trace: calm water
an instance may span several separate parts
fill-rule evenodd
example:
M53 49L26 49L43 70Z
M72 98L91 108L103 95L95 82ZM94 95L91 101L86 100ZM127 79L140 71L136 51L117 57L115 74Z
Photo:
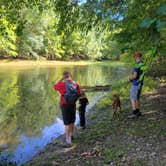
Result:
M56 138L64 133L64 127L63 123L61 119L61 115L59 107L59 94L53 90L53 85L56 81L60 79L62 74L64 70L69 70L73 75L73 79L77 81L82 85L90 85L88 86L97 85L103 85L108 84L112 81L118 80L125 77L128 73L127 69L123 67L112 67L106 64L90 64L92 65L74 66L36 67L31 68L15 67L0 67L0 154L0 163L4 162L5 160L15 162L19 165L29 160L43 148L47 144L52 140ZM104 92L92 92L87 94L90 101L90 104L88 109L102 96ZM76 122L78 124L78 118Z

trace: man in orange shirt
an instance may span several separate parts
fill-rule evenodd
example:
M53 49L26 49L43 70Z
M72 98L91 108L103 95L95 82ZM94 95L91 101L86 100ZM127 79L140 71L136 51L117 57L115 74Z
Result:
M66 97L66 93L70 93L69 92L71 86L80 96L80 88L79 84L72 80L72 77L70 72L66 71L63 73L63 77L54 85L54 89L60 93L61 95L60 102L62 114L63 120L65 127L65 135L66 146L69 147L70 147L72 142L74 130L74 126L76 110L76 106L75 101L73 103L69 103L69 102ZM69 98L71 98L70 96Z

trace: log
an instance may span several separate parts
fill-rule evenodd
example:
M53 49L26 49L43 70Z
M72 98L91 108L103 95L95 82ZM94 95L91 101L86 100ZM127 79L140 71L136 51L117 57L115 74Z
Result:
M86 91L93 90L98 91L102 91L100 90L106 91L110 89L111 85L97 85L95 86L81 86L81 89Z

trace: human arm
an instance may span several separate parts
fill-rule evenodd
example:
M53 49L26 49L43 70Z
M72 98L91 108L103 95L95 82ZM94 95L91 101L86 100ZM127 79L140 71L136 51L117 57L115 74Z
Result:
M137 79L139 72L140 72L138 67L134 67L131 75L129 78L129 81L133 81L133 80Z
M86 97L86 105L90 104L89 103L88 99Z
M129 81L132 81L137 78L138 74L135 70L132 75L129 77Z
M63 90L64 92L65 86L64 88L65 84L64 86L64 79L66 78L63 77L58 81L57 82L54 86L54 88L55 90L60 92L60 94Z

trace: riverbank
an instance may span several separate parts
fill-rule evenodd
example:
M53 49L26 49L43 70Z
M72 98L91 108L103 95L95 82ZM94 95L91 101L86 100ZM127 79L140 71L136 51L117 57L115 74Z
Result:
M41 66L39 67L51 66L56 67L54 66L73 65L87 65L101 63L99 64L103 63L103 64L106 62L94 61L80 61L82 60L78 61L54 61L38 60L39 61L31 60L0 60L0 67L7 67L11 66L16 67L28 67ZM116 65L124 65L124 63L122 62L117 61L113 61L113 62L107 61L108 64L110 62L110 64L115 66Z
M98 104L91 110L87 116L88 120L87 128L83 131L77 129L76 133L73 147L68 149L62 148L61 144L64 140L61 138L53 141L42 151L35 157L32 160L25 164L25 166L33 165L48 165L61 166L65 165L76 166L76 165L83 166L87 165L92 166L94 165L99 166L103 165L116 166L158 166L162 166L166 165L166 147L165 143L166 135L166 128L165 124L166 112L166 83L161 83L158 87L156 92L151 94L143 94L142 100L142 110L143 116L138 119L129 119L128 117L131 113L131 109L130 105L129 100L122 101L122 112L118 114L116 118L112 121L112 112L111 107L105 106L99 106Z

